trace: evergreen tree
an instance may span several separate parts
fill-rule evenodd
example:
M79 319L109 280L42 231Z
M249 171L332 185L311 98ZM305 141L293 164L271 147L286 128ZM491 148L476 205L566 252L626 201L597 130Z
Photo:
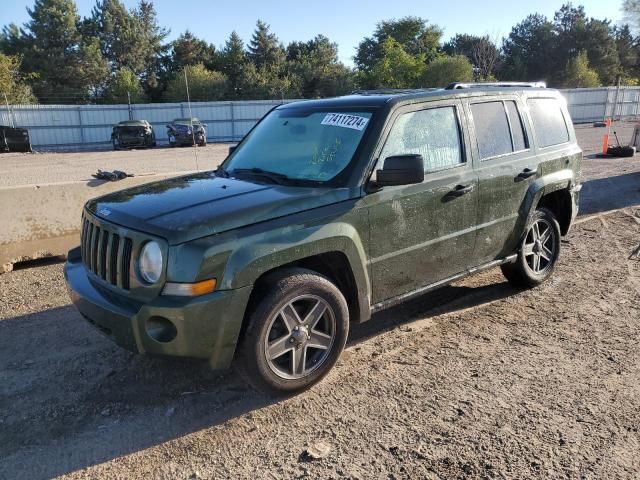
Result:
M275 34L271 33L268 25L260 20L257 20L256 27L248 47L248 57L258 69L262 69L275 67L278 68L283 64L285 57L284 49L279 43Z
M152 2L148 0L140 0L137 8L134 12L134 17L140 31L139 36L141 43L139 47L142 53L142 63L141 80L147 93L158 89L159 85L159 80L163 73L164 57L168 55L170 48L170 44L163 43L171 31L160 26L157 19L157 13Z
M98 91L105 80L104 60L91 42L85 42L78 31L79 18L73 0L36 0L33 8L27 10L31 19L25 26L21 41L23 45L23 71L34 75L33 87L41 102L83 102L89 99L92 92Z
M245 75L248 62L247 56L244 47L244 43L237 33L233 31L220 53L219 60L222 73L224 73L228 82L228 96L231 98L239 98L242 94L242 89L245 83L243 79Z
M188 30L187 30L171 43L172 52L171 59L171 70L180 70L185 66L190 65L194 65L201 63L210 69L214 69L217 65L217 53L215 47L203 40L196 37Z

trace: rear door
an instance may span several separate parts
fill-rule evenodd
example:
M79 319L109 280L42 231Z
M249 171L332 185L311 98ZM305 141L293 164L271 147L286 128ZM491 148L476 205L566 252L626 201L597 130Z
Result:
M410 154L421 154L425 162L425 178L422 184L386 187L365 197L365 204L369 206L370 226L370 265L373 303L377 303L438 281L465 270L474 249L477 199L478 195L477 180L467 153L469 144L465 131L462 104L455 100L451 101L408 106L400 109L392 120L392 126L380 153L377 168L381 168L385 158L395 155Z
M515 249L523 225L520 225L525 217L521 212L527 191L538 175L538 162L536 152L531 143L532 133L523 111L523 105L518 96L482 97L466 101L465 105L473 128L471 128L474 158L479 183L478 228L474 261L478 265L507 255Z

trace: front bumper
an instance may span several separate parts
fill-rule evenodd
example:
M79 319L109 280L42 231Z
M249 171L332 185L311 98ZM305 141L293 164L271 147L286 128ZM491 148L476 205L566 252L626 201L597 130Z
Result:
M205 138L204 133L196 133L195 135L189 134L185 134L173 135L169 136L169 144L188 145L193 145L195 139L195 145L203 142Z
M120 346L136 353L141 353L207 359L213 369L228 368L233 358L250 292L250 287L216 292L196 298L158 297L146 304L137 303L112 291L108 287L99 285L100 280L87 270L81 261L78 248L69 252L69 258L64 268L65 279L71 300L85 319ZM178 332L171 341L159 341L150 336L149 330L158 318L170 321Z

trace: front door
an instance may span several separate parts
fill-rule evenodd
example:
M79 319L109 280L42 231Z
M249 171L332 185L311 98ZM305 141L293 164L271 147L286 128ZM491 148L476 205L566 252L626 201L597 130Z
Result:
M387 187L364 198L369 209L370 229L370 272L372 280L372 300L374 304L446 278L462 271L471 266L474 248L478 189L477 178L467 154L468 144L462 125L462 109L457 102L441 104L414 105L399 111L379 156L379 169L387 157L406 154L422 154L425 165L425 179L421 184Z

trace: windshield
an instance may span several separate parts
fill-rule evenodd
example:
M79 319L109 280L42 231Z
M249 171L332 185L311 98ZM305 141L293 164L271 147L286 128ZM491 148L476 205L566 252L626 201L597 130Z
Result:
M240 146L231 155L222 167L230 174L239 173L243 170L256 170L274 173L293 180L324 182L331 180L348 166L361 140L371 117L371 112L353 111L346 112L314 111L302 111L298 109L285 109L273 111L259 123Z
M179 125L184 125L199 124L200 122L198 118L188 119L190 118L184 118L180 119L176 119L171 123Z

